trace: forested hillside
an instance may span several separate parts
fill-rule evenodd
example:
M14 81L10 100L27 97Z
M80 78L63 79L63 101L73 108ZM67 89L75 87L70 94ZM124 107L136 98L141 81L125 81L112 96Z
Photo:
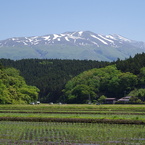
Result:
M70 103L77 103L81 104L82 103L86 103L90 100L98 100L102 95L110 98L114 98L118 99L124 96L124 92L128 92L128 93L133 90L137 87L139 80L137 76L129 72L123 73L119 70L117 69L115 65L110 66L112 65L102 68L95 68L88 71L86 71L80 74L69 81L68 82L66 85L64 90L63 90L65 94L65 99Z
M85 61L77 60L69 60L49 59L26 59L14 61L15 60L5 59L0 59L0 62L6 67L12 67L16 68L20 70L21 74L25 79L28 85L32 85L38 87L40 90L39 96L39 100L42 102L55 102L59 101L60 96L62 96L62 91L64 87L68 80L81 73L84 71L94 68L100 68L110 64L109 62L101 62L89 60L83 60Z
M115 62L111 63L114 64L116 64L117 68L122 71L125 72L130 72L135 74L139 74L141 68L144 67L145 67L145 53L141 53L143 54L137 54L133 57L131 57L125 60L121 60L119 59Z
M119 98L123 96L124 92L128 93L132 91L136 88L136 92L133 92L137 97L139 92L142 97L144 94L144 90L137 90L144 88L145 84L145 53L140 54L136 54L134 58L130 57L129 59L123 60L118 59L117 61L111 62L103 62L88 60L70 60L48 59L25 59L16 61L8 59L0 59L0 62L6 67L13 67L19 70L21 75L25 78L27 84L38 87L40 89L39 96L39 100L42 102L53 102L66 101L66 96L68 93L68 81L74 81L73 77L77 78L76 83L72 89L78 90L84 89L86 90L93 91L88 93L87 97L90 95L93 99L97 96L106 95L106 97L115 97ZM95 84L95 78L98 76L93 75L89 80L88 77L91 73L93 74L92 68L97 69L98 73L102 75L101 77L109 77L103 79L99 82ZM79 86L75 85L79 82L79 77L76 77L77 75L81 76L83 72L84 75L81 79L85 82ZM115 68L104 68L109 65L113 65ZM76 92L73 90L73 95L71 92L69 96L73 96L77 91ZM88 87L90 84L95 91L89 88ZM110 70L110 75L106 71ZM95 87L92 85L97 85L100 87ZM82 85L85 85L88 84L87 87ZM83 71L88 71L86 73Z
M38 92L39 92L38 88L32 86L28 86L25 81L24 78L19 75L19 71L13 68L8 68L4 69L1 64L0 67L0 104L22 104L29 103L33 101L37 101L38 97Z
M116 62L112 62L111 65L107 66L103 68L95 68L84 72L71 79L71 80L67 82L63 91L65 100L70 103L86 103L91 100L100 100L107 97L111 98L115 98L118 99L125 96L126 95L133 96L130 101L130 103L141 103L145 102L145 53L141 53L143 54L136 54L134 58L130 57L129 59L123 60L118 59Z

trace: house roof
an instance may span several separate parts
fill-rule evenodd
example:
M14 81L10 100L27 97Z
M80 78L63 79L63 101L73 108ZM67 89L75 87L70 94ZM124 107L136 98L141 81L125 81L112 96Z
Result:
M128 99L119 99L118 101L128 102L130 100Z
M116 98L107 98L104 100L116 100Z
M128 102L129 100L132 96L127 96L122 98L121 98L117 101L121 101Z
M125 99L129 99L133 96L125 96L127 97L122 97Z

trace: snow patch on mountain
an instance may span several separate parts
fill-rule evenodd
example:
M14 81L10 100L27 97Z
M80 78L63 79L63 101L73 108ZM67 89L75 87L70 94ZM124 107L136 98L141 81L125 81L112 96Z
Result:
M110 43L114 44L114 41L106 38L103 36L99 34L98 35L98 36L105 40L110 42Z
M66 42L67 41L71 41L67 38L69 37L65 37Z
M106 35L106 38L111 38L109 39L118 40L111 35Z
M83 32L84 31L80 31L78 32L80 36L82 36Z
M56 34L53 34L54 38L53 36L53 40L57 39L58 37L62 37Z
M42 37L43 39L49 41L50 40L50 36L46 36Z
M112 35L118 40L129 42L130 42L132 41L128 39L119 35L115 34Z
M94 35L90 35L93 37L97 39L103 43L103 44L108 45L108 43L98 37Z

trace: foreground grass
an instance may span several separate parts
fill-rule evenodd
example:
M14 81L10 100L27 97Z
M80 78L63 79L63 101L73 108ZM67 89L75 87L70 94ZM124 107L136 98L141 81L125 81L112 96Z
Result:
M0 105L0 144L5 145L13 145L18 144L29 145L36 144L43 145L47 144L52 145L91 145L100 144L104 145L109 144L145 144L145 136L144 138L145 130L145 105L56 105L42 104L40 105Z
M44 122L21 122L1 121L0 126L0 134L1 138L0 140L0 144L12 144L10 145L19 144L27 145L36 144L43 145L47 144L54 145L81 145L88 144L86 145L93 144L91 145L100 144L104 145L109 144L145 144L145 126L143 125L125 125L111 124L107 124L77 123L62 123L48 122L50 123Z

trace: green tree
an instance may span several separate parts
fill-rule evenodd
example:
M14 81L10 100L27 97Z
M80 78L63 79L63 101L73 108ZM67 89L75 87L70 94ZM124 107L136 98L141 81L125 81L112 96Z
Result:
M107 97L103 95L101 96L100 97L98 100L99 103L104 103L104 102L106 98Z
M20 76L19 71L13 68L9 68L5 69L0 69L0 104L10 104L31 103L29 102L37 100L39 91L36 87L30 86L27 85L23 77Z
M68 102L71 103L79 103L77 104L91 102L91 100L93 100L96 96L96 95L91 89L89 86L82 84L78 85L76 85L72 91L68 98Z
M139 83L139 87L145 87L145 67L143 67L140 69L140 73L138 75Z
M137 97L133 96L134 97L130 98L129 102L135 104L139 104L143 102Z
M141 88L142 89L135 89L129 93L129 95L135 97L139 99L143 102L145 102L145 89Z
M136 88L134 87L136 87L138 83L138 79L137 76L129 72L125 72L127 73L122 73L119 75L120 83L119 81L119 86L120 92L128 91L126 92L128 92L134 89Z
M0 69L4 68L3 67L2 63L0 63Z
M111 66L108 66L104 68L94 69L89 70L82 73L70 80L66 85L64 91L66 98L68 98L68 102L73 99L77 103L83 103L85 102L88 95L89 94L95 94L96 98L97 98L103 94L108 97L118 98L123 97L124 93L124 91L130 91L134 89L138 82L137 80L137 76L129 72L123 73L119 70L118 71L115 65ZM88 91L91 90L91 93Z

